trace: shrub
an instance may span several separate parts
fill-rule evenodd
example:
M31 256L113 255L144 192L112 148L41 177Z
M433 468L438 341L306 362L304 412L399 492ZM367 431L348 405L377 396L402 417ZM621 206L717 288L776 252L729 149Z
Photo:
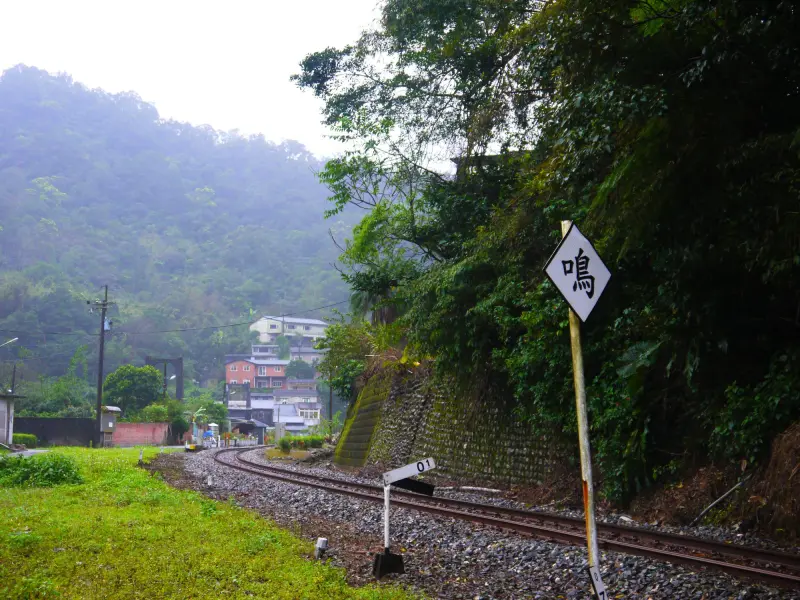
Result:
M57 453L50 452L30 457L0 457L0 484L11 486L46 487L62 484L79 484L83 481L80 475L77 464L73 458Z
M166 406L157 404L152 404L143 408L140 412L140 416L143 422L168 422L169 420L168 410Z
M322 435L313 435L308 437L308 443L309 447L314 448L322 448L324 439Z
M289 436L285 436L279 440L278 445L281 451L285 453L290 453L292 446L292 441Z
M12 440L14 444L19 444L27 446L25 447L33 448L37 446L38 442L37 436L33 434L21 433L14 433Z

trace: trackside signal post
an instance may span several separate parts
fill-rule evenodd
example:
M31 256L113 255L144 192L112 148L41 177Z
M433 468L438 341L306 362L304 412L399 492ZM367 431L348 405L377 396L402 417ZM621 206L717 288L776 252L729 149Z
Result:
M434 459L429 457L383 474L384 500L384 552L374 555L373 574L378 579L389 573L405 573L402 555L390 553L390 490L392 484L409 489L408 485L412 480L408 479L437 467ZM433 490L431 485L430 493L432 496Z
M583 499L584 503L590 579L596 598L606 600L607 592L600 576L591 457L585 387L583 357L580 332L581 322L586 320L602 294L610 278L610 273L592 245L580 232L571 221L561 221L562 240L545 267L545 272L570 305L569 312L570 335L581 463Z

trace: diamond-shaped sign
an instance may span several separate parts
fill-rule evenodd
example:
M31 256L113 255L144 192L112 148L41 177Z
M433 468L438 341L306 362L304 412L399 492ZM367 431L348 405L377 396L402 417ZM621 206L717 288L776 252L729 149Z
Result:
M546 265L544 271L559 290L581 321L585 322L602 294L610 278L611 274L588 239L572 224Z

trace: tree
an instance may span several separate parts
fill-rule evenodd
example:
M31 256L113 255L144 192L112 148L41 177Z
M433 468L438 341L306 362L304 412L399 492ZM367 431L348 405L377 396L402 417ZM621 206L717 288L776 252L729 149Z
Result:
M104 385L104 400L106 404L119 406L124 414L141 409L157 401L162 393L162 374L153 366L136 367L132 365L123 365L107 376Z
M167 422L169 419L168 410L167 406L160 404L152 404L143 408L140 413L141 420L144 422Z
M794 332L800 325L800 254L798 112L794 108L800 83L798 2L588 0L442 3L435 0L387 0L380 23L349 46L314 53L305 59L295 80L323 100L325 120L352 144L350 152L328 163L320 178L330 189L330 216L355 207L364 215L349 239L340 244L342 270L361 312L384 296L401 308L399 322L413 351L433 359L436 373L452 379L457 390L499 405L549 434L575 435L568 343L564 344L564 304L540 270L560 238L559 220L577 220L612 268L612 283L583 331L593 439L607 497L619 500L708 457L730 461L763 457L774 435L800 416L800 345ZM359 361L344 324L331 330L324 372L351 380ZM459 148L454 177L432 171L430 156L442 148Z
M76 348L97 331L96 315L87 313L85 300L95 298L101 285L113 283L117 307L112 309L115 333L106 346L106 368L108 372L123 364L143 364L145 356L184 356L186 379L220 378L225 354L249 351L253 335L246 326L217 329L202 328L255 321L258 314L311 309L345 299L347 288L330 265L337 253L327 234L330 224L324 221L325 191L313 175L323 164L297 142L272 143L259 136L244 136L162 119L154 107L132 93L111 94L79 84L69 77L19 65L0 74L0 148L15 161L0 163L0 328L23 331L19 346L32 349L27 365L32 378L63 376ZM353 219L342 215L333 228L349 229ZM92 370L97 363L96 343L86 353ZM16 349L0 347L0 359L14 359ZM289 247L296 251L276 265L273 258ZM183 332L146 334L179 329Z
M290 361L286 368L286 374L287 378L302 379L314 379L315 375L315 370L313 366L302 360L297 359Z
M94 415L94 388L85 380L88 372L86 357L86 346L81 346L75 352L69 362L67 372L59 378L51 378L40 376L38 382L29 382L22 379L23 372L21 368L16 381L20 382L15 391L25 396L17 402L17 409L19 416L32 416L45 414L62 417L90 417Z
M290 342L289 338L283 335L278 335L275 341L279 348L278 353L278 358L282 360L290 359Z
M197 397L188 399L186 407L190 412L194 413L201 411L199 414L202 418L199 422L209 423L213 422L223 427L228 418L228 408L223 404L214 400L210 393L203 393Z

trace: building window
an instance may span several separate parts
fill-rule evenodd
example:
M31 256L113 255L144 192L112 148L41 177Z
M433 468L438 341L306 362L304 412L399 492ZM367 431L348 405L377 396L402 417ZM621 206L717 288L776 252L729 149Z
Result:
M250 371L250 365L244 365L243 367L243 371Z
M276 366L275 368L274 366L274 371L277 372L281 372L281 368L280 366Z
M287 326L287 328L292 330L296 329L296 326L291 324Z
M270 324L269 327L271 330L276 329L277 329L277 324Z
M260 388L267 388L268 386L268 382L264 381L261 381L257 382L257 387Z
M258 371L258 376L266 376L266 367L264 366L259 366Z
M311 326L307 325L305 325L304 328L305 331L309 331L311 330Z
M273 388L281 388L282 386L282 382L278 380L273 380Z
M231 379L230 384L235 384L233 385L237 384L237 380L235 379Z
M237 371L237 366L235 365L231 365L230 367L230 371L233 372Z

